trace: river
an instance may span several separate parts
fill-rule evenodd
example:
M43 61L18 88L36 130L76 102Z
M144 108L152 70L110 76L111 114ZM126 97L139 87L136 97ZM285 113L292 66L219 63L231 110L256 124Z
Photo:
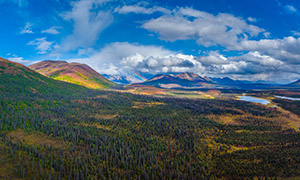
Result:
M294 98L282 96L279 96L275 95L276 98L285 99L289 100L298 101L300 100L300 98Z

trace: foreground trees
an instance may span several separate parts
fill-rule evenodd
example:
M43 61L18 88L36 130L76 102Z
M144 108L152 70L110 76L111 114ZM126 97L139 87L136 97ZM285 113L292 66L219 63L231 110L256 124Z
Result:
M165 98L157 98L120 93L108 92L92 92L84 97L80 95L63 98L47 97L35 98L1 97L0 104L0 152L14 164L14 175L20 178L35 179L216 179L220 178L231 179L277 177L287 177L300 176L299 157L300 157L299 144L300 134L294 130L283 129L280 123L271 119L280 117L280 113L274 109L243 102L230 100L196 100ZM211 115L222 117L230 117L234 123L221 123L210 118Z

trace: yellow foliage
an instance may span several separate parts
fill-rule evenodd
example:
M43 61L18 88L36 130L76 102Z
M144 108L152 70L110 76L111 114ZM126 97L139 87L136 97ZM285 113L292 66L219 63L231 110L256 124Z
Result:
M159 102L134 102L134 106L131 107L134 108L140 108L151 107L159 105L165 105L165 103Z

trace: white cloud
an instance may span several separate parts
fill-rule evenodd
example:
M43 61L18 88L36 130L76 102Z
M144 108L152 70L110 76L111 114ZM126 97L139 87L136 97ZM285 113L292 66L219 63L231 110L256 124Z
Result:
M34 40L29 42L28 45L33 45L38 47L34 48L39 51L38 54L45 54L49 52L49 51L53 49L53 42L54 44L53 40L52 42L46 40L46 37L42 37L44 38L38 38Z
M173 54L165 56L155 56L145 57L140 54L135 55L124 58L123 59L121 63L128 69L136 70L136 71L144 73L154 74L172 72L194 72L201 73L202 70L205 70L199 62L195 60L193 56L191 56L180 54Z
M77 59L71 59L67 61L74 62L79 62L88 64L100 73L104 74L115 75L127 76L134 82L140 81L140 79L136 78L135 74L138 73L154 74L164 72L175 72L194 71L202 65L194 60L193 56L189 56L177 53L163 48L159 46L153 46L149 45L147 46L136 44L132 44L125 42L119 42L117 43L113 43L108 45L102 49L97 53L87 58Z
M24 58L23 57L19 57L16 55L11 55L11 57L6 58L11 61L12 61L26 65L30 65L38 62L36 61L24 60Z
M291 64L296 64L300 62L300 38L296 38L291 36L280 39L268 39L270 34L262 28L249 24L243 19L230 14L222 13L215 15L203 11L199 11L192 8L182 8L178 8L173 10L171 14L163 14L157 18L151 19L145 22L142 27L150 31L157 32L162 40L171 41L192 39L196 40L198 44L208 47L219 45L223 46L226 50L241 51L247 51L251 53L246 58L261 60L265 60L267 55L268 56L273 59ZM203 65L211 63L209 61L222 63L226 62L218 57L209 55L209 58L202 59ZM248 22L253 22L258 21L252 17L248 17ZM286 6L291 10L295 12L296 8L291 6ZM226 65L225 69L231 68L236 69L231 65ZM253 61L251 67L258 66ZM261 39L260 35L264 35L266 39ZM295 35L300 35L296 32L291 32ZM249 62L251 60L245 60L245 62ZM240 63L241 68L244 63ZM146 9L150 12L151 8ZM262 61L266 63L270 61Z
M149 8L141 6L139 4L137 5L125 5L121 7L116 8L115 11L116 12L118 12L120 14L137 13L135 14L152 14L156 12L160 12L166 14L170 14L171 12L171 11L167 9L162 7L156 6Z
M280 66L284 64L283 62L279 60L267 55L263 55L258 52L259 51L253 51L255 52L250 52L245 55L244 55L238 58L243 58L250 62L265 66L269 66L276 67Z
M243 40L247 40L248 38L255 37L262 33L266 33L267 34L265 30L256 26L252 25L246 23L246 21L238 17L236 17L230 14L222 13L215 15L206 12L200 11L190 8L180 8L175 11L173 15L163 15L155 19L152 19L143 24L142 27L150 31L159 33L162 40L172 41L181 40L192 39L196 39L198 44L203 45L207 47L217 45L221 45L225 47L231 48L235 48L239 46L239 42Z
M111 13L108 11L99 10L105 1L106 0L83 0L79 1L75 1L71 3L73 9L61 15L64 19L73 23L73 33L64 39L59 49L63 51L76 50L79 48L85 48L93 45L98 38L100 34L106 27L112 23L113 17Z
M293 64L277 59L271 55L262 54L257 51L251 51L243 55L239 56L235 56L225 57L217 52L213 51L208 54L207 56L203 56L196 58L205 68L204 74L215 77L222 77L227 76L235 79L256 81L258 80L277 81L282 83L295 80L300 77L300 73L298 70L300 67L300 65Z
M229 50L250 51L258 51L261 53L266 54L282 61L283 61L296 64L296 63L300 63L300 38L296 38L294 37L290 36L282 39L263 39L256 41L249 41L251 40L241 42L239 47L233 48Z
M80 59L78 60L84 62L90 65L95 68L98 72L102 72L108 68L111 67L111 64L120 68L124 68L124 64L120 63L123 61L128 57L137 56L135 55L140 54L144 59L144 57L148 58L152 56L165 56L173 53L174 52L170 51L158 46L145 46L136 44L132 44L125 42L116 42L118 43L113 43L108 45L102 49L101 48L100 52L94 54L88 58ZM136 63L134 61L138 61L138 58L134 59L132 59L132 63ZM108 72L105 73L109 74Z
M201 64L205 66L209 66L217 64L219 65L224 64L228 64L228 59L222 55L220 54L218 54L220 53L216 51L212 51L207 55L209 56L203 56L196 58L199 60Z
M29 22L27 22L25 26L25 27L22 28L20 32L20 34L33 34L34 32L32 30L32 24Z
M250 22L257 22L257 19L252 17L248 17L247 20Z
M61 28L62 27L57 26L54 26L50 28L42 31L40 32L42 33L55 34L53 35L58 34L61 33L57 30Z
M227 76L238 79L267 80L273 80L286 79L300 77L300 72L298 72L300 60L300 38L291 37L287 37L280 39L268 39L270 33L263 29L256 26L250 24L257 21L253 16L245 19L230 14L220 13L216 15L190 8L178 8L171 10L156 6L149 7L150 5L146 3L140 3L135 5L118 7L114 11L120 14L136 13L137 14L148 14L157 13L154 19L143 21L142 27L150 31L157 32L162 40L171 41L192 39L196 40L199 45L203 45L207 47L219 45L223 46L226 51L242 51L243 55L233 56L223 56L222 52L214 51L210 52L207 56L197 57L172 51L159 46L152 46L117 42L109 44L99 51L91 48L103 30L112 23L113 19L112 13L103 9L104 0L82 0L80 1L72 2L72 10L65 13L62 16L65 20L73 23L74 27L72 34L65 38L59 46L46 40L46 38L39 38L28 43L30 45L35 45L41 54L47 53L53 49L57 49L56 53L73 50L78 52L78 56L88 57L86 58L70 59L67 61L86 63L100 73L112 75L129 76L132 81L140 81L134 74L145 75L172 72L183 72L187 71L196 73L200 75L217 76ZM53 27L42 32L49 33ZM289 77L278 77L285 75ZM264 40L260 38L264 36Z
M93 55L87 58L77 59L71 59L67 61L85 63L96 69L99 73L113 75L125 76L130 78L134 82L139 82L140 79L135 78L135 74L145 75L172 72L193 72L203 76L222 77L226 76L237 79L265 80L274 81L290 80L300 75L299 69L300 65L296 65L282 60L272 55L264 54L258 51L251 51L243 55L226 57L218 52L216 51L211 51L207 56L195 57L191 55L187 55L165 49L163 47L155 46L147 46L136 44L131 44L126 42L120 43L113 43L108 45ZM279 77L284 74L288 77Z
M274 80L274 72L277 72L278 68L270 63L269 65L262 65L263 62L269 62L265 59L271 58L266 56L260 55L257 57L251 53L245 55L227 58L226 61L222 60L220 64L216 63L206 64L205 69L205 74L209 76L216 77L229 77L234 79L247 80L255 81L258 80ZM209 56L207 57L201 57L202 59L209 58L213 58Z
M297 13L299 11L292 5L286 5L285 8L287 12L293 13Z

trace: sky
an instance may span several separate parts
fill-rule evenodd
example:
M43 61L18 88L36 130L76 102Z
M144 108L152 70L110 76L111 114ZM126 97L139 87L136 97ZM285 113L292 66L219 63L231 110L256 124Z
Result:
M100 73L112 76L126 76L131 78L133 82L142 81L156 74L167 73L194 72L201 76L218 77L228 77L241 80L260 81L287 83L300 79L300 2L296 0L205 0L158 0L154 1L114 0L79 0L75 1L57 0L0 0L0 56L13 61L28 65L44 60L64 60L70 62L78 62L87 64Z

